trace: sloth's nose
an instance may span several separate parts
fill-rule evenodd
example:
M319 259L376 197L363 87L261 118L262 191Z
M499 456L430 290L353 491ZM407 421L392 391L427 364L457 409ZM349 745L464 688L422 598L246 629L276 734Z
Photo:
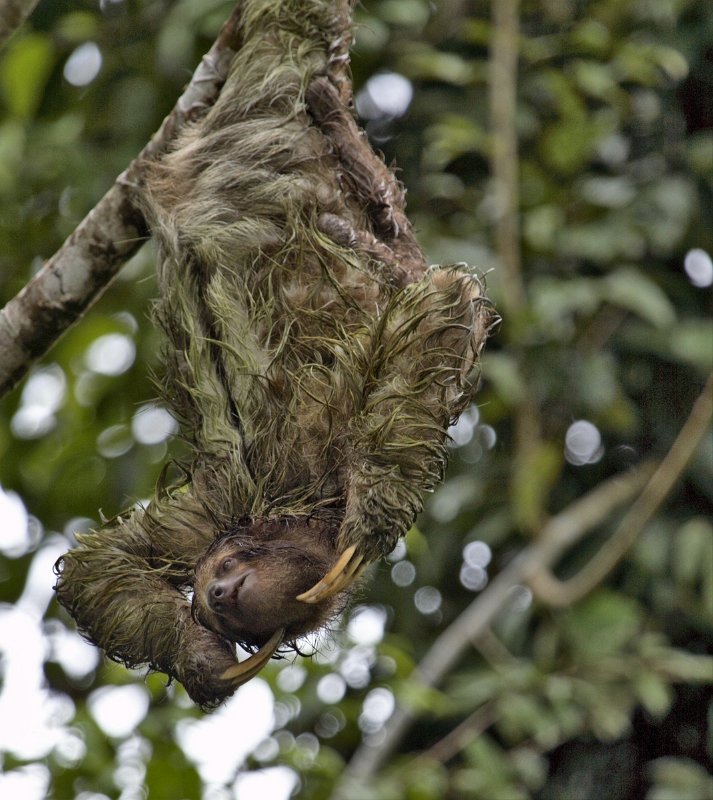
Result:
M224 596L225 592L225 588L223 582L214 582L209 589L209 596L211 600L220 600Z
M238 575L215 580L208 585L207 592L207 597L209 605L215 609L228 601L235 594L245 581L249 572L244 572Z

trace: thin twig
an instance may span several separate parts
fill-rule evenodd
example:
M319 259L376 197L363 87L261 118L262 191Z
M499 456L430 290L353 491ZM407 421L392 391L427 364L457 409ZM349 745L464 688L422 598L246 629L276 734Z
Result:
M611 537L581 570L576 575L565 581L558 580L548 568L544 567L530 577L529 583L539 600L551 606L562 607L575 603L603 581L624 556L664 501L695 452L710 423L713 410L713 372L693 407L687 420L671 448L650 479L639 496L619 524Z
M492 628L486 628L477 639L472 640L471 644L476 648L490 667L496 672L500 672L519 663L519 659L513 655L499 637L495 635Z
M495 704L487 703L474 711L444 737L414 759L410 764L415 766L415 762L423 760L434 760L444 764L459 753L469 744L480 736L495 722L497 718Z
M61 335L82 316L90 305L95 302L122 266L139 248L148 236L146 224L134 198L135 189L140 183L145 165L166 149L187 122L201 116L214 102L224 82L235 51L239 46L239 21L242 2L238 2L230 17L221 30L214 44L195 72L190 83L151 140L118 178L111 188L37 274L0 312L0 397L13 388L35 360L43 356Z
M31 14L39 0L3 0L0 4L0 48L25 21Z
M548 555L551 555L551 564L557 559L571 546L579 541L618 508L629 501L641 491L653 474L657 466L655 462L648 461L626 472L618 474L600 483L580 498L573 501L562 511L550 519L543 529L541 535L543 541L549 544Z

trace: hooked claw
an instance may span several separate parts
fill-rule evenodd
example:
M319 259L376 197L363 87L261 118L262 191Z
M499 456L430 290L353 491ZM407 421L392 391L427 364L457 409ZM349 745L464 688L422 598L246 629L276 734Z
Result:
M254 654L243 661L231 666L220 676L222 680L231 681L236 688L242 685L259 673L268 662L281 643L285 632L285 628L279 628L265 644Z
M355 580L364 568L362 555L355 555L356 546L352 545L345 550L335 564L319 582L305 592L297 596L297 600L311 604L317 603L336 594Z

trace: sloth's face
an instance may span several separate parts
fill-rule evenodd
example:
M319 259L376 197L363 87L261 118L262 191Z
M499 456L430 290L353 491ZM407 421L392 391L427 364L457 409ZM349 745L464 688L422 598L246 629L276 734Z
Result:
M324 561L312 552L306 552L293 542L279 540L248 543L229 537L217 547L212 549L197 565L193 601L193 614L199 623L232 641L252 647L261 646L279 628L285 628L285 639L290 640L321 628L333 613L334 599L313 605L300 602L296 597L321 579L329 567L329 561Z

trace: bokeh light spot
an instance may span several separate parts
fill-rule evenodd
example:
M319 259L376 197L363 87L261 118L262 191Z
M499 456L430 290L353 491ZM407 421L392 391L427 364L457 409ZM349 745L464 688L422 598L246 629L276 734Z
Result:
M402 75L392 72L383 72L371 77L357 96L356 101L357 112L363 119L394 118L402 116L406 113L413 97L413 88L411 82Z
M374 645L382 640L387 617L385 609L378 606L358 606L353 612L347 627L347 633L352 641L360 645Z
M480 591L488 584L488 575L486 571L483 567L475 565L470 565L466 563L462 565L459 576L461 584L467 589L471 591Z
M710 256L705 250L698 248L694 248L687 253L684 259L684 269L691 283L696 287L703 288L713 285L713 261Z
M416 577L416 569L412 562L408 561L401 561L393 566L391 572L391 578L394 584L402 588L411 585L414 581Z
M391 552L388 554L387 559L392 562L397 562L405 558L407 552L407 548L405 543L403 539L399 539L396 545Z
M166 409L151 404L147 404L139 408L132 420L131 426L134 439L141 444L150 445L161 443L170 437L178 428L176 421Z
M277 677L277 685L283 692L293 693L299 690L303 684L307 675L307 671L301 666L292 664L288 665L281 669Z
M132 733L147 714L149 703L147 689L135 683L123 686L109 686L98 689L91 694L88 699L88 706L97 723L106 735L119 738L125 737Z
M102 66L102 54L95 42L86 42L77 47L68 58L65 64L63 73L66 80L71 84L78 87L89 85L97 76Z
M127 371L134 362L136 355L136 348L134 342L129 336L119 333L112 333L98 337L89 347L86 354L85 361L88 368L95 373L110 376L117 376Z
M266 769L242 773L237 778L234 785L234 796L244 800L288 800L294 792L299 780L295 771L285 766L277 766Z
M587 420L579 420L571 424L565 435L565 457L568 462L576 466L596 463L600 460L604 452L601 435L596 426Z
M533 599L533 593L529 587L522 585L516 585L511 588L509 592L509 604L511 609L516 612L524 612L531 606Z
M432 586L424 586L417 590L414 597L414 602L418 611L423 614L431 614L435 612L440 608L442 601L442 597L439 590Z
M27 381L21 395L21 404L11 421L11 429L16 438L29 439L41 438L55 427L56 421L55 412L62 406L66 393L66 378L62 369L57 365L52 365L39 369L30 376Z
M380 687L370 691L367 695L364 701L362 711L358 723L361 730L366 733L372 733L381 728L386 721L392 714L395 706L395 701L393 693L388 689Z
M458 419L455 425L450 426L448 430L448 434L452 442L455 447L462 447L468 444L472 439L479 420L479 412L477 406L472 405L464 411Z
M134 441L128 426L123 424L111 426L102 431L97 438L97 450L103 457L111 459L119 457L129 451L133 445Z
M331 673L322 677L318 682L316 691L319 698L324 704L333 705L339 703L342 699L346 691L346 683L344 679L341 675L335 673Z
M492 558L492 552L489 546L484 542L479 540L467 543L463 549L463 558L467 565L471 566L486 567L490 562Z
M9 558L19 558L27 552L30 546L30 541L27 511L20 497L15 492L5 492L0 484L0 553Z

